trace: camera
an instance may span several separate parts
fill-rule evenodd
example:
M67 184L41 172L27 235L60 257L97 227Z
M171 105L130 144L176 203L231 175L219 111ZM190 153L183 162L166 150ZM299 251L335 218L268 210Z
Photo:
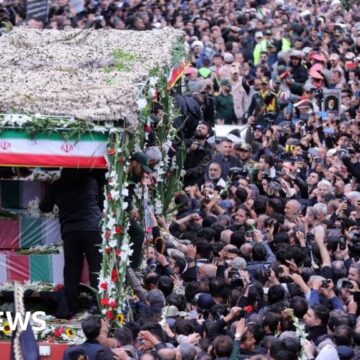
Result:
M339 245L339 249L341 250L345 250L346 248L346 240L345 236L340 236L338 243Z
M315 238L314 234L310 233L307 233L306 237L306 241L309 242L311 242L315 240Z
M346 149L340 149L342 150L338 150L336 154L342 159L344 159L348 158L350 154L348 150Z
M269 184L269 188L277 192L281 190L281 186L280 183L273 179L275 179L275 178L268 176L270 175L265 174L264 177L268 182ZM279 176L280 176L278 172L276 175Z
M314 95L317 99L318 97L318 100L322 100L324 95L323 93L323 89L317 89L314 91Z
M228 176L231 181L236 181L243 177L247 177L248 176L248 172L246 169L237 167L233 167L229 169L229 171Z
M151 259L148 265L148 271L151 272L156 272L157 268L157 263L155 259Z
M353 284L349 281L343 281L342 284L342 288L349 289L353 289Z
M309 232L306 236L306 245L308 249L308 250L312 251L312 243L314 240L315 239L314 234L310 233Z
M331 280L327 279L325 280L323 280L322 283L322 287L326 289L329 288L329 284L331 283Z
M241 289L244 285L243 281L240 276L238 269L234 268L231 268L229 272L228 276L231 280L231 286L234 287L241 287Z
M271 189L277 192L281 190L281 186L279 182L275 181L270 181L269 186Z
M276 271L276 273L277 277L281 277L284 273L284 269L282 267L278 267Z
M270 264L264 264L263 267L263 274L265 278L266 276L266 278L270 277L271 273L271 269L269 268L271 268Z
M254 238L255 232L254 234L254 230L248 230L245 232L245 236L250 238Z

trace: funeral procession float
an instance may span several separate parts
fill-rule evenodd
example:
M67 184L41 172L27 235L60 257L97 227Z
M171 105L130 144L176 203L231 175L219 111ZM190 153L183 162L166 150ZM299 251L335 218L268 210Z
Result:
M34 337L40 346L40 355L53 359L62 359L63 350L70 344L81 343L85 340L79 322L88 314L86 305L90 298L96 298L102 316L107 317L113 330L132 317L129 301L134 294L125 277L134 248L129 233L129 186L133 187L134 203L140 214L139 223L143 226L146 239L143 248L152 241L149 209L166 216L171 211L173 195L181 189L181 171L184 153L181 146L174 151L173 144L177 138L177 132L172 123L177 114L172 96L186 67L183 33L172 29L139 32L110 30L73 30L63 31L18 28L0 37L0 308L0 312L13 314L18 310L15 305L17 294L15 287L20 287L22 310L28 312L43 311L46 328L40 332L32 325ZM104 176L101 251L102 262L97 289L90 288L86 260L83 267L81 300L84 305L81 313L69 320L57 318L49 300L63 290L63 275L64 259L57 207L47 214L40 211L39 204L48 186L59 178L63 169L88 169ZM145 150L150 136L153 145L160 149L163 158L154 168L155 184L150 187L144 182L133 184L129 178L129 165L132 154ZM9 358L11 340L15 331L4 317L0 340L1 359ZM163 109L161 120L154 124L152 115L155 103Z

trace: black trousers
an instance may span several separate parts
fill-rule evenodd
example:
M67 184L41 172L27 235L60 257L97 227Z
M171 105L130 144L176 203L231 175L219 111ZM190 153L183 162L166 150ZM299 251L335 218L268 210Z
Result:
M97 290L98 284L98 277L100 270L102 258L102 255L99 251L102 240L100 232L88 231L78 231L74 232L69 232L63 235L64 249L64 258L65 262L64 269L64 282L65 292L69 308L73 312L78 310L79 302L79 286L83 263L83 256L85 255L88 263L90 284L93 288Z

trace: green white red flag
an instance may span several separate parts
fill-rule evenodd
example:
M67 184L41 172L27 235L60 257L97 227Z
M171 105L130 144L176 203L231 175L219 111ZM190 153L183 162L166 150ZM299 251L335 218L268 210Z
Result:
M43 134L36 135L36 139L32 139L22 130L5 130L0 133L0 166L42 167L60 167L83 168L107 168L106 158L107 140L107 135L103 134L87 134L83 135L76 141L70 140L66 140L62 133Z

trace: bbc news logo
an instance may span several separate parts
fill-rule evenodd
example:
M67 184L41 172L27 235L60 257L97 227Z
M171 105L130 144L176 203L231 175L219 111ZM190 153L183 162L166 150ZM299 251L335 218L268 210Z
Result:
M18 326L22 331L26 331L31 319L31 324L34 331L41 331L45 330L46 326L46 322L43 318L46 316L45 312L38 311L33 313L29 312L25 312L25 316L24 317L19 313L4 312L0 311L0 331L8 330L15 331ZM6 330L5 327L9 327Z

